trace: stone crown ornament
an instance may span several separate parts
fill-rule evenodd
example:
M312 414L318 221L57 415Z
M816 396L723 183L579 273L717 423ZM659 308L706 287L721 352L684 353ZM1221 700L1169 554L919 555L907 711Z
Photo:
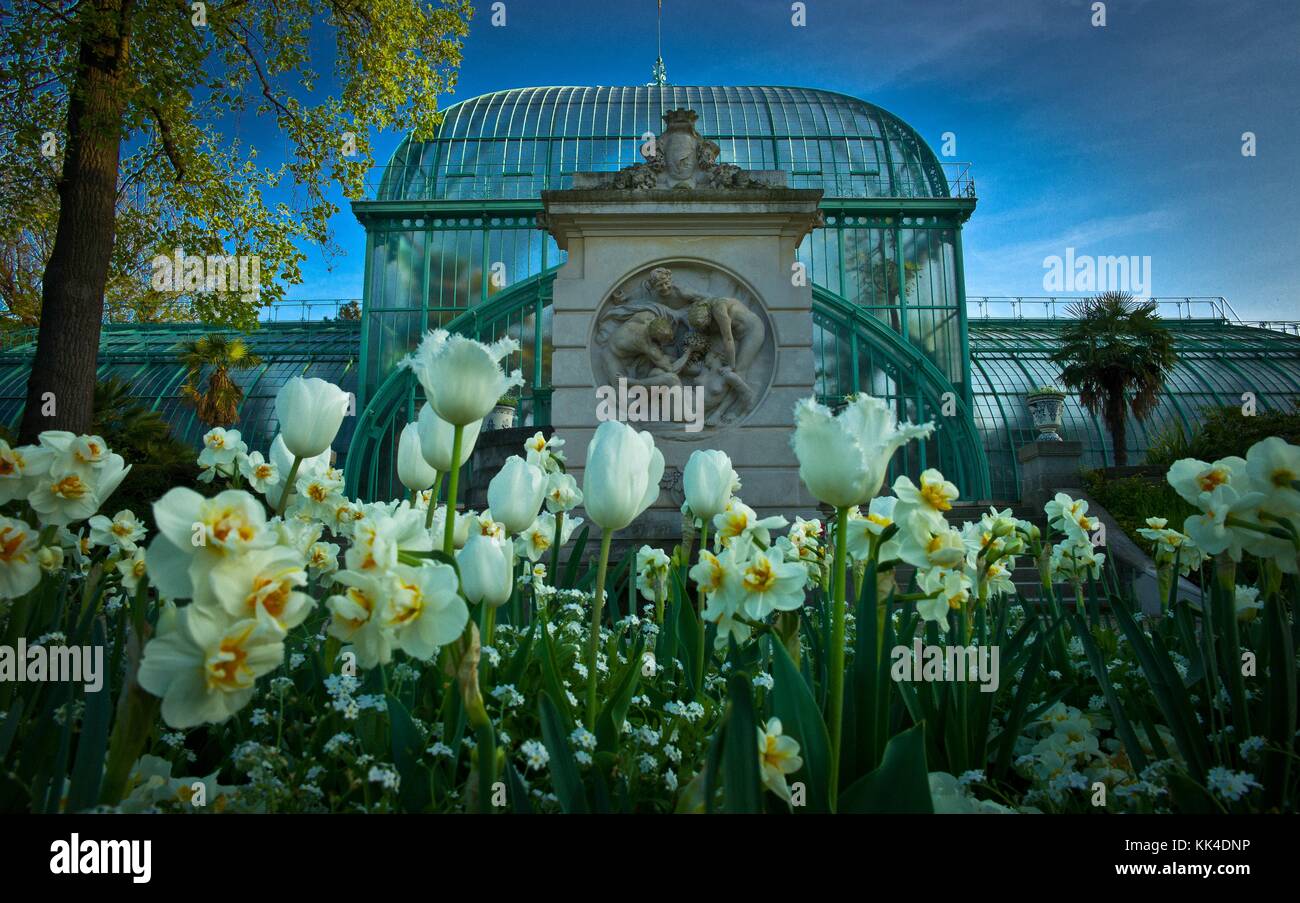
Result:
M645 162L632 165L613 173L575 173L574 188L628 190L683 189L690 190L764 189L784 185L784 173L747 171L733 164L720 163L721 148L717 143L702 137L696 130L697 112L687 109L675 109L664 114L665 128L653 144Z

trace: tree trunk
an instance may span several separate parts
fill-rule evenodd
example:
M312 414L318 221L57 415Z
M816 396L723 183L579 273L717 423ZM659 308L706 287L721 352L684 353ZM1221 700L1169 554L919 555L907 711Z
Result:
M1107 408L1105 420L1111 435L1115 466L1120 467L1127 465L1126 432L1126 424L1127 407L1124 394L1122 389L1115 389L1108 395L1106 404Z
M36 353L30 377L19 441L31 443L42 430L62 429L81 433L89 430L92 420L97 357L105 290L115 238L115 211L123 121L132 0L99 0L83 5L77 17L81 31L76 79L69 102L65 155L59 185L60 207L54 243L42 280L42 305Z

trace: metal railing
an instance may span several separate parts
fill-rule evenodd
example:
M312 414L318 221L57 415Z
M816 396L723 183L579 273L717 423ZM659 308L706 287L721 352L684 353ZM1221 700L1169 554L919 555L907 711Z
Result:
M1075 319L1070 307L1092 296L968 296L966 300L968 319ZM1230 303L1223 296L1187 296L1183 297L1159 297L1140 299L1155 303L1157 311L1162 317L1184 320L1197 319L1215 319L1241 323L1240 319Z

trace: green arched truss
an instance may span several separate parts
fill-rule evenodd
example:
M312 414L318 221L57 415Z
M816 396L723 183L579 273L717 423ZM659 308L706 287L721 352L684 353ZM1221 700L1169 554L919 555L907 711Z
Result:
M891 401L901 420L934 421L938 428L930 441L912 444L900 452L891 469L890 480L898 473L916 474L927 467L938 467L961 488L963 499L989 498L988 466L980 440L961 392L921 353L879 319L828 290L813 287L815 386L820 401L838 407L851 393L866 392ZM544 321L549 314L552 284L558 268L551 268L494 296L491 300L452 319L443 328L486 342L510 335L522 345L517 357L505 362L508 369L521 368L527 380L520 411L538 427L549 424L549 363ZM421 391L410 370L396 367L363 404L344 465L349 495L369 500L397 498L403 493L394 471L399 432L415 416Z

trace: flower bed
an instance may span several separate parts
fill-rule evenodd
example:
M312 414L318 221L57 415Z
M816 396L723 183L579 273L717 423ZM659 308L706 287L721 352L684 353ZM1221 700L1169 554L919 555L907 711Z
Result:
M754 514L724 452L695 452L684 471L683 540L672 549L643 548L611 562L611 539L656 500L664 461L650 434L606 421L590 443L581 487L566 471L562 438L533 436L488 485L488 511L457 511L458 478L483 418L515 383L497 364L512 349L434 332L408 362L431 400L401 436L397 465L407 498L367 504L346 498L328 449L346 412L346 395L321 380L291 380L276 401L283 433L269 450L248 450L236 430L212 429L197 460L216 495L167 488L153 505L153 536L130 510L108 517L112 493L130 467L97 437L47 431L33 447L0 446L0 614L1 808L6 811L466 811L1211 812L1294 811L1297 792L1295 619L1300 448L1267 438L1241 459L1175 462L1167 482L1194 511L1181 525L1146 524L1169 595L1158 616L1144 616L1114 576L1084 502L1060 494L1046 506L1048 532L997 509L960 526L945 517L960 490L933 469L883 485L893 453L934 427L897 423L885 403L860 395L837 415L809 399L799 404L792 438L805 485L836 513L830 522ZM1173 573L1197 568L1209 574L1207 601L1194 607L1175 596ZM75 680L50 680L83 646L103 658ZM1010 580L1019 560L1037 565L1041 587L1026 596ZM1260 579L1237 586L1243 559ZM900 563L916 570L903 586L894 577Z

